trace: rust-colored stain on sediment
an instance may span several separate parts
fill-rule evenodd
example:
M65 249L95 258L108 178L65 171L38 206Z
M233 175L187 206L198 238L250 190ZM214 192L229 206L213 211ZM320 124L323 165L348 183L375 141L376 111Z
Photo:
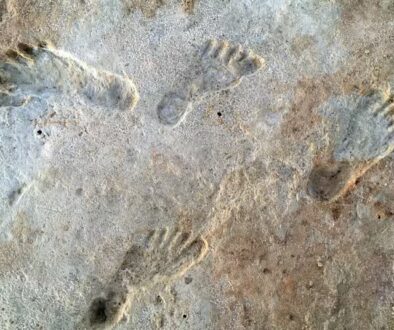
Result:
M181 3L183 11L188 14L194 13L193 12L193 11L197 2L197 0L182 0L182 3Z
M166 4L166 0L123 0L127 11L129 13L139 9L146 18L152 18L156 16L158 9ZM179 0L181 8L186 14L192 14L196 4L198 0Z

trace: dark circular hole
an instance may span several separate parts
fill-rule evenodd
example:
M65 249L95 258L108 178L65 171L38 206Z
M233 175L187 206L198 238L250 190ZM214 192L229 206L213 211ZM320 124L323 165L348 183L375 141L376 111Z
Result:
M293 321L294 319L294 315L290 314L289 316L289 320Z
M42 130L37 130L37 134L40 135L43 133Z
M264 274L268 274L272 272L267 268L264 268L263 271Z
M162 304L163 302L163 300L161 296L159 294L156 298L156 304Z
M107 320L106 309L106 301L102 298L96 298L92 303L90 307L90 322L92 325L95 324L99 324L103 323Z
M218 117L221 117L222 115L222 113L221 112L217 112Z
M187 317L187 315L185 314L183 314L183 318L186 319Z

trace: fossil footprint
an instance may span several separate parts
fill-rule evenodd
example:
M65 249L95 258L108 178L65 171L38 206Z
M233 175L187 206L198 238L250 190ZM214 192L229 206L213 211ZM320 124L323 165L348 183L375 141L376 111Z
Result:
M359 97L356 106L351 98L345 105L346 113L350 115L347 119L347 124L339 133L335 142L333 156L331 160L325 163L316 165L310 174L307 186L307 191L309 195L315 199L322 201L333 201L345 193L356 181L361 176L375 164L391 153L394 149L394 103L393 96L387 95L379 91L371 91L368 95Z
M119 268L115 273L110 283L105 290L104 294L94 299L89 309L88 320L90 327L97 328L104 328L111 327L117 323L126 316L131 304L133 296L142 288L147 288L155 284L160 283L166 284L182 275L189 269L204 257L207 251L207 244L205 240L200 237L192 238L191 234L177 229L173 230L164 229L153 231L148 235L144 244L138 245L139 244L132 245L123 258L122 263Z
M35 97L47 99L51 97L56 101L62 99L72 99L79 96L87 102L100 107L122 110L132 109L138 101L138 95L136 87L130 79L102 70L96 69L78 60L69 54L55 49L43 42L36 46L19 43L16 50L9 49L0 59L0 106L19 106L31 97Z
M209 40L202 51L199 58L200 62L197 71L189 84L176 91L168 93L161 100L157 108L157 112L160 122L166 125L174 126L178 124L191 108L193 103L203 96L215 92L228 89L239 85L243 77L253 74L263 67L265 63L264 59L254 53L248 49L244 49L239 45L233 46L226 41L214 40Z

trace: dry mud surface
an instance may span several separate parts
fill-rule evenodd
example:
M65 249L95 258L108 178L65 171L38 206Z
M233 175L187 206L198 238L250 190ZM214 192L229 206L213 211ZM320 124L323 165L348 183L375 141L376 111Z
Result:
M0 329L255 329L394 330L394 0L44 0L0 0Z

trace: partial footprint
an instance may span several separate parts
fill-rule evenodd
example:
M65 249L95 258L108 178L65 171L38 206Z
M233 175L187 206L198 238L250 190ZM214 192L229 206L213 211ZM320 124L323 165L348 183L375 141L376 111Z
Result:
M138 94L136 88L131 80L102 70L98 70L76 59L69 54L50 47L46 43L42 43L36 47L22 43L18 43L18 50L9 50L0 59L0 107L7 106L17 106L32 96L46 99L52 97L54 101L62 99L72 99L79 96L89 103L97 106L117 110L130 110L135 106L138 100Z
M163 229L153 231L148 235L144 243L140 245L134 245L127 251L119 268L115 273L111 282L108 286L104 295L94 299L90 307L88 319L90 326L96 328L102 328L111 327L122 319L125 318L133 297L140 289L148 288L158 283L167 284L179 277L204 257L207 251L207 244L205 240L200 237L192 238L191 234L177 229L173 230Z
M326 162L328 163L319 164L314 167L309 177L307 191L311 197L320 201L331 201L342 195L345 190L347 190L348 185L355 181L355 177L352 176L352 168L348 162Z
M145 246L138 245L134 245L126 252L123 262L115 276L114 281L128 287L137 287L146 286L158 281L165 282L174 277L180 276L197 262L205 255L207 248L206 242L201 238L192 239L190 233L184 232L178 229L173 230L164 229L151 232L146 241Z
M368 169L391 153L394 149L394 100L392 96L386 95L382 92L378 91L373 91L368 95L359 97L356 103L351 99L341 105L343 113L341 119L336 121L341 125L345 120L346 124L341 126L338 136L335 142L332 160L322 164L317 164L311 172L307 186L307 191L309 195L315 199L322 201L332 201L343 195Z
M174 126L179 123L186 114L191 110L192 106L191 100L191 96L187 96L173 92L172 92L165 95L160 102L157 107L157 112L159 120L162 124Z
M359 98L356 107L352 110L346 129L339 134L336 144L334 154L335 159L342 161L379 161L393 151L394 147L394 137L393 133L394 125L394 99L392 95L386 95L382 92L378 91L372 91L367 95Z
M104 329L108 327L112 327L124 318L126 318L126 314L130 307L130 302L131 298L130 294L126 291L122 290L118 290L115 288L108 288L105 296L95 298L91 304L89 310L89 316L87 322L90 326L95 329Z
M249 49L245 50L240 45L234 46L225 41L210 40L207 44L202 54L202 58L203 72L193 84L196 86L199 93L205 93L214 91L218 91L231 88L238 85L243 77L254 73L264 66L264 60L260 57L256 55Z
M239 45L236 46L230 45L227 41L209 40L200 54L200 63L197 72L191 80L188 86L183 86L180 90L166 94L158 105L157 109L158 117L162 124L174 126L182 120L191 108L191 104L203 96L219 91L229 89L238 85L241 81L243 77L253 74L263 67L265 62L263 58L255 54L250 49L244 49Z

